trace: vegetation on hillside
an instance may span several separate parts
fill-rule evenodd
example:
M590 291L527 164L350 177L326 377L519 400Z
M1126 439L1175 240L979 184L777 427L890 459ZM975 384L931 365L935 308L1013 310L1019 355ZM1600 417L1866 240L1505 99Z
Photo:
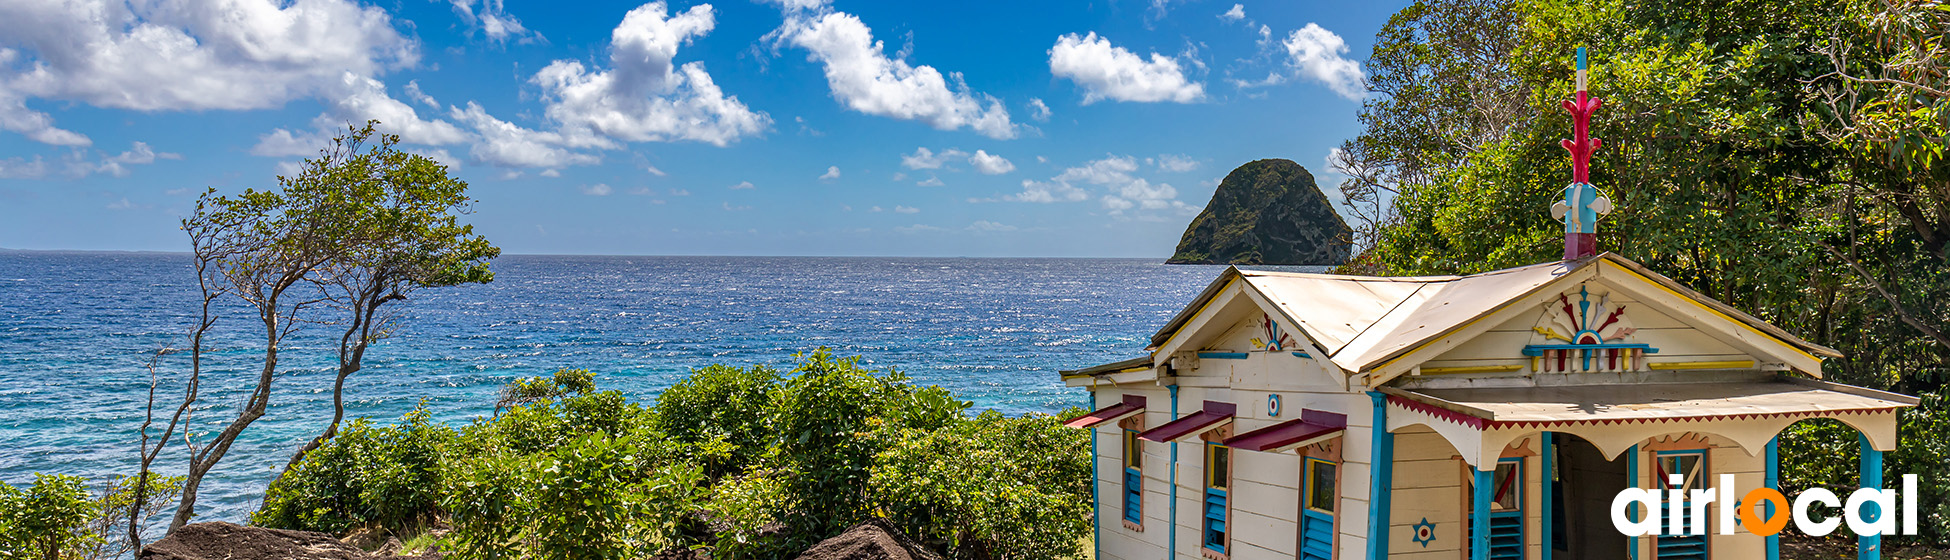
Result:
M1950 12L1937 2L1916 0L1577 0L1424 0L1400 11L1379 34L1367 67L1374 93L1361 112L1367 130L1338 151L1363 251L1345 271L1397 275L1474 273L1560 258L1562 227L1546 213L1572 175L1559 140L1571 134L1570 116L1557 105L1573 91L1572 51L1582 45L1591 52L1590 91L1606 102L1592 122L1592 135L1605 141L1592 166L1593 183L1610 194L1619 209L1600 223L1600 248L1625 255L1707 294L1848 355L1824 364L1828 379L1924 396L1925 405L1902 414L1903 449L1889 456L1886 480L1910 472L1923 479L1924 535L1910 542L1950 543L1950 407L1944 397L1950 376L1950 198L1950 51L1943 48ZM1854 485L1855 433L1835 422L1808 422L1795 425L1782 437L1784 483L1790 488Z
M618 392L597 390L586 372L567 370L553 377L516 380L509 393L527 396L495 416L456 428L432 422L419 410L386 427L358 419L272 484L253 525L342 533L364 526L412 536L438 523L450 528L439 544L453 558L640 558L675 549L708 548L713 558L786 558L869 518L887 518L903 532L952 559L1042 559L1076 556L1089 530L1091 475L1087 432L1062 428L1052 416L1005 417L993 411L967 416L968 405L936 386L915 386L897 371L877 372L821 351L803 357L790 372L717 365L698 369L646 406L630 402Z

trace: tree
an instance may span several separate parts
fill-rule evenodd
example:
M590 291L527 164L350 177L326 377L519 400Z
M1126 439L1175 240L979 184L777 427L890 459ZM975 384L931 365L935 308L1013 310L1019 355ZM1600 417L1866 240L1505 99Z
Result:
M181 223L189 236L202 299L202 313L190 336L190 369L184 398L158 442L148 444L148 420L142 430L144 448L137 488L145 488L150 463L178 425L190 425L189 411L202 391L204 337L217 323L217 300L231 295L253 312L263 343L259 373L236 417L209 441L191 444L190 463L170 532L191 519L202 478L221 460L243 431L267 412L283 342L304 323L340 325L333 421L292 462L336 433L342 421L345 378L358 371L369 344L392 333L397 324L387 304L402 300L418 289L491 281L487 261L499 252L457 219L468 211L465 183L451 177L443 166L427 158L397 150L398 136L376 133L377 120L349 128L293 177L278 176L279 189L218 196L213 188L199 197L195 212ZM344 317L321 316L335 309Z
M304 279L314 285L326 302L344 315L337 350L338 367L333 386L333 418L322 433L296 452L286 466L287 471L337 432L344 419L344 385L348 377L359 371L370 344L393 334L398 322L390 302L403 301L420 289L490 282L493 277L487 262L500 252L457 218L469 211L466 183L449 175L445 166L426 157L397 150L398 136L374 132L377 121L370 121L362 128L350 128L314 159L307 160L302 172L285 190L295 198L320 200L321 243L329 247L330 258Z

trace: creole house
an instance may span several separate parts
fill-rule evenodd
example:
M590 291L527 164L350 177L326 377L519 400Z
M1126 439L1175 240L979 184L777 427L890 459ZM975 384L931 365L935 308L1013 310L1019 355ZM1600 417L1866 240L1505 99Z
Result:
M1732 483L1741 491L1777 485L1776 435L1793 422L1834 419L1861 431L1862 485L1881 488L1881 453L1896 446L1897 411L1918 402L1911 397L1821 381L1821 360L1839 354L1702 295L1615 253L1597 254L1592 226L1610 205L1584 175L1597 139L1587 138L1586 122L1599 103L1584 92L1581 49L1577 98L1565 104L1576 120L1573 181L1554 210L1566 226L1565 260L1468 276L1364 277L1228 269L1153 336L1144 357L1063 373L1066 384L1091 390L1096 410L1066 424L1092 431L1095 465L1097 556L1100 560L1183 559L1542 559L1633 560L1778 558L1777 541L1739 528L1729 506L1704 500L1667 508L1659 534L1627 538L1611 522L1613 499L1623 489L1692 490ZM1877 537L1861 537L1861 558L1877 558Z

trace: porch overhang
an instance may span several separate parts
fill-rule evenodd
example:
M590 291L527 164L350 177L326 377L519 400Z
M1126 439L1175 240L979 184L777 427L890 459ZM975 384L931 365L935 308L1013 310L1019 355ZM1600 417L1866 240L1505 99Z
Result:
M1092 428L1106 423L1118 421L1144 412L1146 404L1146 397L1139 395L1127 395L1123 396L1122 402L1064 421L1064 426L1072 428Z
M1312 410L1303 410L1301 418L1272 425L1229 438L1223 443L1228 447L1250 451L1281 452L1330 440L1345 434L1346 415Z
M1827 418L1838 420L1860 431L1878 450L1891 451L1896 443L1896 411L1919 403L1914 397L1858 387L1786 376L1771 376L1750 381L1406 390L1386 387L1380 389L1389 397L1388 431L1416 424L1428 425L1455 446L1464 461L1479 468L1492 465L1505 447L1529 435L1545 432L1571 433L1589 441L1611 459L1640 442L1659 435L1693 432L1716 435L1735 442L1751 455L1761 454L1767 442L1787 426L1804 419Z
M1204 433L1224 426L1232 422L1237 409L1235 404L1208 400L1204 402L1201 410L1142 433L1138 437L1143 440L1163 443Z

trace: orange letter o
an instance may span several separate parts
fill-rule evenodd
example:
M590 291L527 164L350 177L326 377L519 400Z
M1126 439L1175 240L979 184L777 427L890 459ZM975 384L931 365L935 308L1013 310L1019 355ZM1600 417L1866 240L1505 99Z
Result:
M1763 487L1751 491L1744 496L1738 508L1738 515L1743 525L1753 534L1765 537L1777 534L1785 527L1790 518L1789 503L1786 497L1777 490ZM1774 515L1765 521L1761 520L1756 511L1756 506L1761 500L1774 504Z

